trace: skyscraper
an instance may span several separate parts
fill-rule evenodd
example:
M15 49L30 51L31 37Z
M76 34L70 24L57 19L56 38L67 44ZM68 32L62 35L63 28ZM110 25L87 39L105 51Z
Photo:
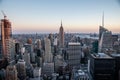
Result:
M93 79L94 80L115 80L115 76L114 78L115 74L114 76L115 72L114 74L115 70L115 62L114 58L104 53L99 53L97 54L90 54L90 58L89 56L90 60L90 73Z
M21 59L17 62L16 67L17 65L18 77L19 78L21 79L19 80L25 80L26 76L25 61Z
M80 65L81 55L82 53L81 48L81 44L77 42L69 42L68 45L67 53L68 57L68 61L69 65L73 67L73 66L77 66L76 67Z
M99 26L99 41L101 39L102 33L108 31L105 27L104 29L104 14L103 12L102 21L102 26Z
M105 52L113 49L112 44L112 35L111 31L106 31L105 33L104 31L99 42L99 52Z
M112 32L108 30L105 28L104 27L104 14L103 12L102 22L102 26L99 27L99 50L97 51L101 52L105 52L104 53L109 50L112 50Z
M36 41L36 45L37 49L41 49L42 48L41 41L42 40L38 39Z
M62 25L62 21L61 20L61 25L59 31L59 46L60 48L64 48L64 30Z
M45 62L52 62L53 60L53 56L51 52L51 44L50 39L46 38L45 39Z
M2 46L3 58L7 58L8 60L10 53L10 49L9 51L10 46L9 42L10 43L11 36L12 36L11 23L7 18L8 17L4 15L4 19L1 20L1 32Z
M47 75L51 75L54 71L54 67L53 56L51 52L51 43L49 38L45 38L45 53L44 58L43 69L43 73Z
M17 77L17 71L16 66L12 65L8 65L10 66L7 66L6 73L6 80L18 80Z

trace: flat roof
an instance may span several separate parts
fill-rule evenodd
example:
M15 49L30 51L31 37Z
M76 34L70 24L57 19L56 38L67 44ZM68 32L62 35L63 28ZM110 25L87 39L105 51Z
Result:
M91 54L94 58L101 59L112 59L112 57L104 53L99 53L97 54Z
M69 42L68 45L80 45L80 43L78 42Z
M114 53L109 55L116 57L120 57L120 53Z

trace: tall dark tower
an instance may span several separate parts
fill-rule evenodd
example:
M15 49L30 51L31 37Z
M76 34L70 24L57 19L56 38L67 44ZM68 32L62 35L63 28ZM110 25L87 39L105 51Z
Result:
M1 19L1 36L2 44L2 48L3 58L8 58L9 52L8 47L9 49L9 41L12 35L11 27L11 23L7 18L7 17L3 12L4 18L5 19Z
M104 13L103 11L102 20L102 26L99 26L99 41L101 39L102 33L108 31L105 27L104 29Z
M60 48L64 48L64 30L62 25L62 21L61 20L61 25L59 31L59 46Z
M104 27L104 14L103 12L102 21L102 26L100 26L99 31L99 47L98 51L101 52L105 52L103 53L108 52L108 50L111 51L109 50L113 50L112 43L112 32L105 28Z

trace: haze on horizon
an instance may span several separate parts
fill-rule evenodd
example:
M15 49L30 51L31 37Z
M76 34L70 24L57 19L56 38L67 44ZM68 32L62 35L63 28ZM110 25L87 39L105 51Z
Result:
M105 28L113 32L118 33L120 32L120 5L119 0L0 0L0 10L3 10L7 16L8 18L12 23L12 29L13 33L47 33L55 33L59 31L59 28L62 20L63 25L65 33L66 32L78 32L82 33L83 32L87 33L92 32L98 32L99 27L102 23L102 14L104 10L105 20ZM3 17L2 13L0 13L0 19L4 18Z

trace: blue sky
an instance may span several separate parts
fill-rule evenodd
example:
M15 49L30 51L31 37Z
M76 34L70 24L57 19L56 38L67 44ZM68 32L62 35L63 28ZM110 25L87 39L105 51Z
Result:
M61 19L62 21L65 32L98 32L99 25L101 25L101 20L103 11L104 11L105 17L105 27L110 30L114 32L120 32L120 4L118 0L0 0L0 10L3 10L6 14L8 17L8 18L12 23L12 27L13 33L34 33L38 32L39 33L43 33L48 32L46 33L52 32L50 33L58 32L60 25ZM0 19L4 18L3 17L2 13L1 15L0 13Z

